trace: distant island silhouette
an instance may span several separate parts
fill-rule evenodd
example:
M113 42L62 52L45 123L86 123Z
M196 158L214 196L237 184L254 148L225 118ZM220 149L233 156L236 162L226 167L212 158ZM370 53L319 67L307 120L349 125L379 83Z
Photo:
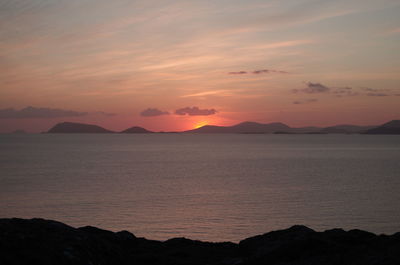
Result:
M134 127L131 127L127 129L120 132L121 133L153 133L153 132L141 127L136 126L132 126Z
M113 133L113 131L108 130L96 125L86 124L81 123L63 122L64 123L59 123L57 124L48 131L48 133Z
M244 122L231 126L206 125L195 129L179 132L178 133L214 134L221 134L225 133L238 134L236 133L245 134L400 134L400 120L393 120L391 121L379 126L338 125L326 127L306 127L294 128L279 122L266 124L254 122ZM134 134L157 133L138 126L134 126L119 132L112 131L96 125L70 122L62 122L64 123L59 123L52 127L47 133L115 133ZM156 132L159 133L169 133L167 132ZM177 132L169 132L173 134Z
M372 233L360 230L345 231L341 229L333 229L322 232L317 232L305 226L296 225L284 230L275 231L245 239L237 243L226 242L220 243L203 242L184 238L175 238L164 241L158 241L139 238L127 231L113 232L90 226L75 228L56 221L40 219L0 219L0 244L2 253L0 260L1 265L31 265L35 264L46 265L66 265L111 264L126 265L130 264L145 265L199 265L203 264L216 265L257 265L261 264L280 265L286 264L297 265L313 264L317 265L350 265L354 264L373 265L395 265L400 264L400 233L389 235L376 235Z
M400 134L400 120L393 120L380 126L375 128L371 128L364 133L369 134Z

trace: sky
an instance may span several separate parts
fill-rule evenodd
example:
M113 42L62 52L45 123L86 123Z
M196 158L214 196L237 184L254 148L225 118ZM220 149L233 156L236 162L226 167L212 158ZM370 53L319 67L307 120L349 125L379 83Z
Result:
M208 124L230 125L245 121L268 122L282 122L294 127L309 126L327 126L339 124L378 125L400 117L400 0L184 0L0 0L0 132L9 132L20 129L30 132L46 131L56 123L66 121L96 124L112 130L122 130L132 126L140 126L157 131L177 131L190 129Z

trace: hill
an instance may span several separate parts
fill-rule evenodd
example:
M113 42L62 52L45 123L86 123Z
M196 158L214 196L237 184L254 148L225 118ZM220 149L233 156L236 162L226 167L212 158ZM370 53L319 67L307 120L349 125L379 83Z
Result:
M230 126L221 126L207 125L196 129L185 131L185 133L273 133L277 131L290 131L291 129L290 127L282 123L273 123L265 124L254 122L243 122L236 125Z
M400 134L400 120L394 120L378 127L376 126L339 125L327 127L306 127L294 128L279 122L265 124L249 121L230 126L225 126L207 125L194 129L181 132L182 133L215 133L213 134L228 133L255 134L326 134L348 134L355 133L378 134ZM112 131L108 130L96 125L78 123L68 122L63 122L56 125L49 130L48 133L115 133ZM120 132L126 134L130 133L134 134L145 133L155 133L139 126L134 126Z
M376 126L368 126L346 125L339 125L327 127L304 127L294 128L282 123L278 122L265 124L254 122L244 122L236 125L230 126L223 126L207 125L196 129L185 131L185 133L251 133L265 133L288 134L301 134L318 133L324 134L339 133L343 134L354 133L362 133Z
M59 123L50 129L47 133L115 133L112 131L108 130L96 125L68 122L62 122L64 123Z
M334 126L326 127L321 130L321 132L328 133L362 133L368 130L377 127L375 126L366 126L348 125L336 125Z
M380 126L366 131L365 134L400 134L400 120L393 120Z
M124 133L128 134L133 133L153 133L153 132L141 127L136 126L132 126L134 127L131 127L127 129L120 132L120 133Z

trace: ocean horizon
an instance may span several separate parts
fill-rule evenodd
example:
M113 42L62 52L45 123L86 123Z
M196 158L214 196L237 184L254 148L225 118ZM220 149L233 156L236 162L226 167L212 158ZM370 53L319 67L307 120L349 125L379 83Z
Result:
M182 237L210 241L234 241L273 230L282 229L301 223L318 231L335 227L346 229L358 228L376 233L390 234L400 230L400 214L398 210L400 183L400 136L360 135L292 135L196 134L136 134L132 135L64 134L10 134L0 136L0 217L39 218L53 219L75 226L92 225L115 231L127 230L138 236L160 240L176 237Z

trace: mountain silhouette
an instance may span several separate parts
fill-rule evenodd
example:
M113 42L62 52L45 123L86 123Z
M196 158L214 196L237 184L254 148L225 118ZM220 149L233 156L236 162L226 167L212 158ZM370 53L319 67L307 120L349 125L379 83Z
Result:
M337 125L328 127L322 129L321 132L328 133L362 133L368 130L377 127L375 126L366 126L348 125Z
M62 122L64 123L59 123L57 124L48 131L48 133L115 133L112 131L108 130L96 125L68 122Z
M290 127L282 123L277 122L275 123L264 124L255 122L251 122L247 121L248 122L243 122L236 125L230 126L222 126L206 125L202 127L196 129L185 131L187 133L272 133L278 131L290 131L291 129Z
M294 128L282 123L278 122L265 124L254 122L243 122L236 125L230 126L221 126L207 125L196 129L185 131L187 133L268 133L285 134L322 133L320 134L340 133L344 134L351 133L362 133L368 130L377 127L375 126L368 126L346 125L338 125L327 127L316 127L312 126L304 127Z
M132 126L134 127L131 127L127 129L120 132L121 133L127 133L125 134L134 133L153 133L153 132L141 127L136 126Z
M400 134L400 120L393 120L391 121L386 123L380 126L366 131L365 133L368 134Z
M235 125L229 126L206 125L195 129L179 132L178 133L211 133L215 134L224 133L259 134L268 134L272 133L279 134L345 134L353 133L374 134L400 134L400 120L393 120L380 126L368 126L346 125L338 125L327 127L313 127L313 126L293 128L283 123L277 122L265 124L261 123L247 121ZM65 122L57 124L46 133L116 133L96 125L70 122ZM138 126L133 126L118 133L156 133Z

